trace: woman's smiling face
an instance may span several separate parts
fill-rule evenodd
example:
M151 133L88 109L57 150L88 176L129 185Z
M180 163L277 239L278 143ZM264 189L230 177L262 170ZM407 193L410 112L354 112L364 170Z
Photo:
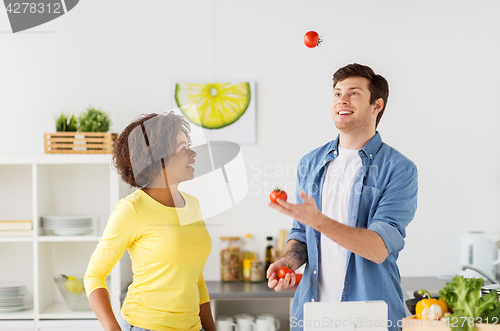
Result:
M165 168L167 176L167 180L169 185L176 184L188 180L192 180L194 177L194 167L196 152L190 149L189 142L186 136L182 130L179 130L177 137L177 142L175 146L175 154L171 155Z

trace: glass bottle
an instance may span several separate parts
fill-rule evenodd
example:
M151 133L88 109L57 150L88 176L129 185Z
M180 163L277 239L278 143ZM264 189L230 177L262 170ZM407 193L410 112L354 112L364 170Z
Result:
M241 263L241 272L243 281L249 281L250 277L251 261L256 258L256 251L254 242L251 234L246 234L244 239L242 252Z
M220 237L221 243L220 259L221 277L221 281L228 282L240 281L240 237Z
M243 259L242 279L245 283L246 282L250 281L251 271L252 263L253 261L249 259Z
M257 252L256 245L251 234L246 234L245 237L244 242L244 246L243 250L242 259L247 259L252 260L257 259Z

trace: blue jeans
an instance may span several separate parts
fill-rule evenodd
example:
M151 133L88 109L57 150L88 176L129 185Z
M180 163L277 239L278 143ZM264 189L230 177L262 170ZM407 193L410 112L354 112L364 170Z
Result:
M131 325L120 316L118 319L119 324L122 331L152 331L154 330L145 329L137 327Z
M118 321L119 324L122 331L155 331L153 330L141 328L134 326L131 325L126 321L122 318L124 317L119 316ZM203 327L200 331L204 331Z

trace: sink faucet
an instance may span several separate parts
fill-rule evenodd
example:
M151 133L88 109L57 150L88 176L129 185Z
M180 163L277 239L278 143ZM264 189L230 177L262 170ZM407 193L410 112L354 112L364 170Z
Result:
M488 276L482 271L476 268L469 266L464 265L463 267L462 265L462 270L466 270L469 269L478 273L489 281L492 283L490 284L497 284L499 283L495 280L494 280Z

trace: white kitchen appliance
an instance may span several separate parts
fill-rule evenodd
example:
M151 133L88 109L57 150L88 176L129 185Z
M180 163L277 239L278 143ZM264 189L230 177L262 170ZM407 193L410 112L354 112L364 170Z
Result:
M496 270L497 266L500 262L500 260L497 260L498 256L498 249L493 239L484 233L482 232L471 232L461 236L461 246L460 263L463 269L469 267L473 269L466 269L461 272L461 275L467 278L490 278L495 280Z

